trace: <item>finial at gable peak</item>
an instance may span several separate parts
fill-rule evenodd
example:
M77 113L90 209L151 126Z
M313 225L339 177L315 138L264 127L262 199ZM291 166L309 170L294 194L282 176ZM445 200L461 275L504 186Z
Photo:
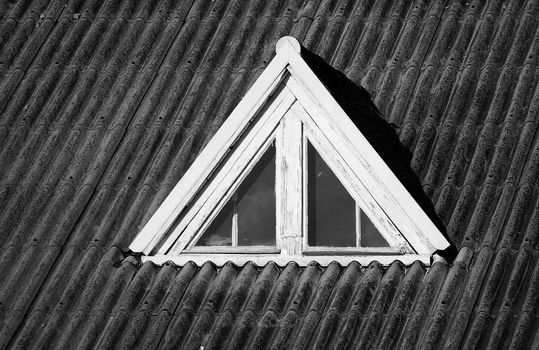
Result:
M291 36L284 36L277 41L276 46L276 53L279 54L284 54L290 50L292 49L300 54L301 50L301 46L298 40L295 38Z

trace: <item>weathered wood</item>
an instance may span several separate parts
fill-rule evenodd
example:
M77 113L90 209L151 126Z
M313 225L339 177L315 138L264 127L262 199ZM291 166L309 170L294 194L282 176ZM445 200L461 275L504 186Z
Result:
M289 64L287 68L292 75L287 84L307 111L319 115L317 122L324 132L334 129L336 138L344 140L349 147L348 151L366 160L372 169L372 174L378 175L380 183L384 185L385 192L393 197L392 201L397 204L401 211L406 214L402 223L412 230L418 245L424 244L431 253L437 249L446 249L450 244L430 219L392 172L387 165L353 123L341 107L300 56L291 54L289 58Z
M232 246L237 246L238 244L238 200L237 191L234 191L234 193L232 196L233 204L234 202L233 208L232 225L231 229L232 239ZM208 220L208 224L212 224L211 223L215 217L212 218ZM203 234L205 230L200 229L200 233ZM253 167L249 167L249 173L252 168ZM193 239L192 244L196 243ZM228 199L225 199L225 202L228 202ZM215 215L219 215L217 211Z
M279 248L270 246L196 246L183 250L187 254L214 254L218 253L223 254L279 254L282 252Z
M278 185L277 190L281 193L279 205L277 209L280 213L281 219L281 225L278 229L278 233L281 237L283 254L299 254L301 251L301 240L303 228L303 187L302 180L303 174L302 129L301 121L293 110L300 107L294 104L281 121L279 142L278 146L281 150L281 158L277 160L277 173Z
M301 266L306 266L312 262L319 264L321 266L326 266L335 261L344 266L348 265L352 262L358 262L365 267L372 262L376 261L387 267L395 261L399 261L406 266L412 265L415 261L419 261L426 265L430 265L430 255L419 255L413 254L395 255L333 256L325 256L285 255L257 254L258 255L236 254L183 254L175 256L162 255L148 256L142 256L142 262L152 262L157 265L162 265L168 262L181 266L191 261L200 266L209 261L213 263L217 266L222 266L229 262L242 266L249 262L251 262L258 266L264 266L270 262L274 262L280 266L284 266L289 263L295 263Z
M341 109L342 115L338 115L336 108L330 113L320 105L321 97L309 96L310 92L293 77L286 82L288 86L298 99L315 125L330 142L337 152L345 157L347 164L356 174L365 188L377 189L371 192L378 207L384 211L401 233L405 235L407 240L414 250L421 254L429 254L439 249L445 249L449 245L447 241L372 147L357 128ZM346 122L342 122L344 117Z
M216 172L212 180L191 206L189 211L180 221L165 243L159 250L158 254L178 254L189 244L197 239L230 198L250 171L256 164L274 138L274 133L282 117L290 107L295 99L285 87L283 91L271 104L253 124L247 135L237 144L229 157Z
M444 249L449 245L447 241L372 147L301 57L299 44L294 38L286 37L278 41L277 55L232 113L130 246L131 250L147 254L154 253L155 247L165 239L155 257L143 257L144 261L163 263L169 260L179 264L192 260L196 263L211 260L218 265L230 260L241 265L249 260L262 265L271 260L284 264L290 261L306 264L314 259L301 254L317 254L323 252L307 246L306 165L305 148L308 137L320 154L362 209L373 219L373 223L392 248L347 249L323 250L324 256L315 256L322 265L337 259L342 264L352 261L365 263L376 260L384 264L399 260L407 264L419 259L428 265L430 256L436 249ZM229 255L230 249L221 254L194 254L188 250L200 251L200 247L193 247L194 243L226 203L273 139L276 143L276 248L281 254L261 254L245 247L233 247L242 250ZM415 250L418 254L391 255L397 252L411 252ZM358 234L356 238L359 246L361 238ZM176 227L170 232L173 223Z
M328 139L323 131L316 124L310 115L304 110L298 110L304 123L305 134L307 138L333 172L356 202L370 217L374 218L373 222L378 230L386 240L391 247L399 247L404 251L410 253L414 252L414 250L403 237L388 215L379 204L372 193L380 191L380 187L368 187L362 183L369 172L368 164L362 169L356 169L363 166L360 162L353 171L348 162L351 155L344 154L337 151L336 147L340 147L337 141ZM358 176L357 171L362 171L362 176ZM369 190L369 188L373 189L376 191Z
M355 211L355 220L356 240L356 247L361 247L362 234L361 233L361 220L362 222L361 215L361 209L359 205L358 205L356 200Z
M307 247L301 252L305 255L311 255L315 256L320 255L394 255L402 253L398 247Z
M157 210L131 244L129 248L133 251L149 254L162 239L178 216L195 195L197 191L223 158L231 145L233 145L256 114L275 90L283 78L288 60L284 55L277 54L232 112L223 125L209 142L192 165Z

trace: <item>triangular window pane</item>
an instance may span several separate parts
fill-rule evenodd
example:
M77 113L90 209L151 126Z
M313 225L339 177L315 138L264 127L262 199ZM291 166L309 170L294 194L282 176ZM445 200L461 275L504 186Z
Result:
M275 188L275 146L272 144L265 153L239 188L237 192L238 202L238 245L242 246L261 245L265 245L274 246L276 241L276 211Z
M341 183L317 152L309 142L307 152L308 158L308 246L356 247L355 226L355 202Z
M236 192L206 230L195 246L276 246L276 213L275 190L275 146L272 144L244 180Z
M233 204L230 200L213 221L206 231L198 241L196 245L199 246L232 246L232 224L233 208Z
M355 201L312 145L308 143L307 179L308 187L308 245L312 247L390 247L387 242L378 231L365 213L358 208Z
M389 243L385 240L365 213L361 209L360 218L360 246L365 247L389 247Z

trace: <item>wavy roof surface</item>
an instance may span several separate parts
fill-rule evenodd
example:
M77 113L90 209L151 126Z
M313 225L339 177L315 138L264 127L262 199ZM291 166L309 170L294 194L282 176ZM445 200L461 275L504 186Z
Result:
M266 347L283 348L539 348L539 141L538 137L539 87L539 4L535 1L280 1L88 1L26 1L0 2L0 282L0 348L179 347L198 349ZM369 91L377 107L412 155L410 163L460 254L450 267L438 262L427 268L419 263L406 267L397 262L386 268L374 263L368 266L278 266L188 265L183 267L143 265L127 251L128 245L273 56L275 41L285 35L295 36L305 47Z

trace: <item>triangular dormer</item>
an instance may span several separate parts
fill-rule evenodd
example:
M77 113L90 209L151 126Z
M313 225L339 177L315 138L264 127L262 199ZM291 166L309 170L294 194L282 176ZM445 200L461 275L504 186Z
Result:
M229 260L241 265L249 260L262 265L270 261L284 264L292 260L303 266L313 260L325 265L333 260L343 264L356 260L365 265L374 260L386 265L398 259L407 265L418 259L429 265L433 253L448 248L450 244L431 219L399 180L302 57L300 44L292 36L278 40L275 57L207 145L130 246L131 251L145 253L143 259L161 263L168 261L181 265L191 260L200 263L210 260L220 266Z

